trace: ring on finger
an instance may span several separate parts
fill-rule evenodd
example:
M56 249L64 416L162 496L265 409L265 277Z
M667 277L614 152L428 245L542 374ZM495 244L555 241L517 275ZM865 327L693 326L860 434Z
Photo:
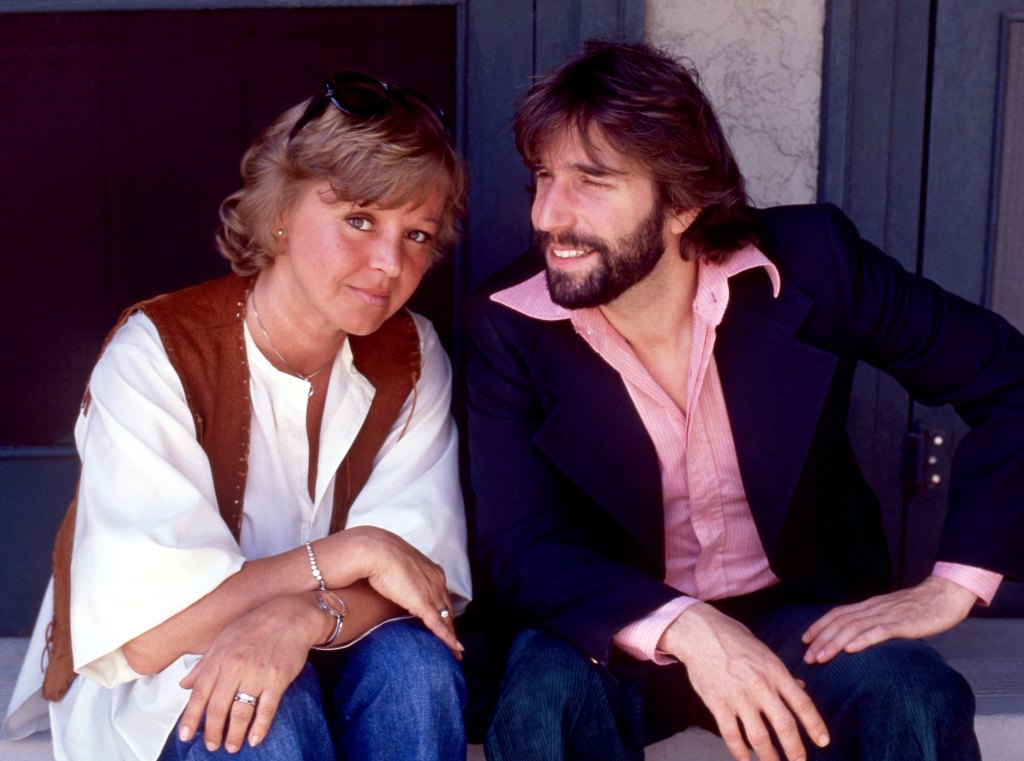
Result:
M451 614L451 612L447 607L443 607L445 608L440 609L439 614L441 618L445 620L449 618Z
M243 691L238 691L234 697L234 701L244 703L253 707L256 707L258 703L258 698Z

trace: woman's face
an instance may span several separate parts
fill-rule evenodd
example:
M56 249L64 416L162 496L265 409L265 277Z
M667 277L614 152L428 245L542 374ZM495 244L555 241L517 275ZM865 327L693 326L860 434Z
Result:
M410 298L432 262L432 241L437 232L441 211L439 193L434 193L425 203L388 209L378 205L360 206L347 202L338 202L329 182L315 183L303 192L294 206L282 217L283 245L267 275L275 284L271 289L285 298L295 317L311 330L360 335L372 333Z

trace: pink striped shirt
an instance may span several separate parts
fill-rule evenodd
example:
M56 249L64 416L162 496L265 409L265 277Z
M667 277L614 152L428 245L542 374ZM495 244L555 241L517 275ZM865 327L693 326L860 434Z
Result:
M568 310L551 302L543 272L518 285L494 294L491 299L535 319L548 321L570 319L576 331L621 377L657 452L661 472L665 522L666 583L679 590L683 595L616 633L615 643L632 656L666 664L672 660L657 651L657 644L665 629L680 613L699 600L721 599L757 591L779 582L770 569L745 496L727 410L713 353L717 330L729 302L729 277L753 268L765 269L777 297L781 286L778 270L756 247L747 246L720 264L698 259L698 285L693 307L693 335L685 414L651 376L624 338L611 326L599 308ZM991 572L939 562L933 572L962 585L988 603L1003 577Z

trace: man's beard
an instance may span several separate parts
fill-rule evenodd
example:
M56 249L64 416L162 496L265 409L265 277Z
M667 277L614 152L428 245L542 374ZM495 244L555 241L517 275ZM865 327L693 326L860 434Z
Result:
M573 231L557 235L544 232L537 232L540 249L546 252L552 244L593 250L599 261L585 276L577 276L547 267L546 273L547 285L552 302L569 309L579 309L599 306L609 303L649 275L665 252L663 212L659 204L655 203L650 213L634 229L619 240L614 247L599 238L579 234Z

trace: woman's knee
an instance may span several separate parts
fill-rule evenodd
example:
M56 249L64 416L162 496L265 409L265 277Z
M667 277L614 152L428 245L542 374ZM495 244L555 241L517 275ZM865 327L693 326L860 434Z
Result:
M435 695L439 698L455 700L460 711L464 707L466 690L461 668L449 649L441 640L424 628L421 622L409 619L390 623L373 632L355 646L350 663L367 678L388 685L405 694Z
M339 654L345 663L337 674L333 692L336 704L350 720L367 710L382 712L392 711L406 726L418 716L428 720L448 714L461 716L466 700L466 685L460 666L446 646L417 621L405 620L390 623L374 631L347 651Z
M391 622L373 632L346 652L337 654L344 662L336 673L331 712L331 728L339 756L356 758L421 759L441 759L456 758L465 753L465 732L462 714L466 698L465 684L459 664L445 645L415 620Z
M297 761L327 761L333 757L333 748L322 706L320 687L312 667L308 662L282 696L267 735L257 747L244 742L238 754L230 756L244 761L248 759L293 759ZM230 757L223 749L207 751L204 741L205 722L201 722L194 737L188 742L182 741L172 732L160 757L160 761L202 761Z

